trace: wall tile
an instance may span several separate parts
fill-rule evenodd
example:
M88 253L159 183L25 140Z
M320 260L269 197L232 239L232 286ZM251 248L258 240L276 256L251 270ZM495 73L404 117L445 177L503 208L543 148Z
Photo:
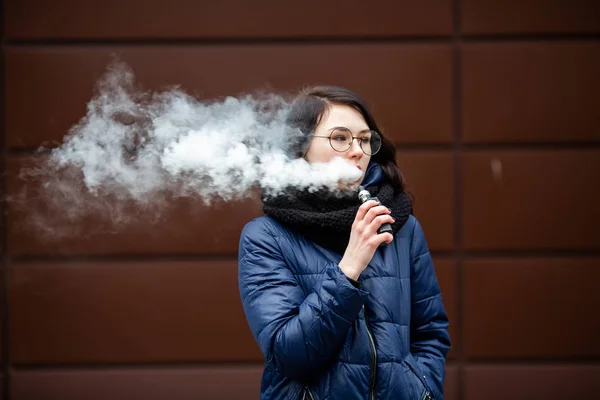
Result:
M424 230L430 249L435 250L450 250L454 247L455 229L455 187L453 155L449 152L443 151L400 151L397 156L398 165L407 182L407 189L413 196L414 213Z
M517 400L540 399L557 400L561 399L592 398L598 394L598 381L600 377L600 367L596 365L571 365L487 365L467 366L464 371L466 384L465 400L473 400L482 398L491 399L512 399Z
M72 193L65 194L65 210L59 209L62 203L56 192L38 191L43 183L37 177L25 180L19 177L22 171L32 168L41 168L44 157L12 157L7 161L9 201L9 212L7 220L8 245L11 256L52 256L117 254L121 255L182 254L192 255L237 254L240 234L243 226L253 218L262 215L262 205L257 195L244 200L238 200L226 203L221 201L206 206L200 199L190 198L168 200L165 205L145 212L140 204L116 214L114 204L107 200L111 207L101 207L99 212L93 212L71 218L73 207L83 207L80 202L88 202L93 196L86 196L74 202ZM163 204L158 200L150 204ZM91 203L85 203L89 210Z
M594 184L600 171L600 150L513 150L468 151L462 154L462 223L464 247L469 250L517 250L534 249L555 250L578 249L598 249L600 245L600 230L595 228L600 222L600 209L596 206L600 201L600 193Z
M459 309L457 287L458 274L456 261L439 257L434 257L433 261L438 281L442 295L445 309L450 323L449 332L452 345L447 358L452 360L456 358L460 351L459 347L460 339L458 336L458 327L459 323L458 318Z
M140 86L149 90L162 90L171 85L179 85L191 94L206 100L264 90L276 92L293 92L310 84L331 84L345 86L358 93L371 107L382 130L396 143L439 143L451 141L451 82L452 52L450 46L429 44L345 44L295 45L273 44L248 46L240 45L104 47L10 47L6 49L6 120L7 145L12 148L32 148L40 145L53 146L59 144L72 126L85 116L87 103L92 99L94 86L112 60L112 53L132 68Z
M458 368L456 365L448 364L446 366L446 374L444 392L444 398L448 400L459 400L458 392L459 380Z
M124 262L16 263L11 265L10 298L11 355L13 364L92 363L224 362L249 361L261 362L263 357L251 334L244 315L237 285L237 261L152 261Z
M525 42L502 43L468 44L462 50L462 99L463 139L466 143L535 142L573 142L600 141L600 115L597 111L598 105L597 94L600 90L600 42L567 42L563 43Z
M565 33L585 33L600 32L600 4L594 0L556 0L550 1L536 0L461 0L461 18L462 32L468 34L533 34L546 33L550 34Z
M46 399L51 400L78 400L82 399L97 400L127 400L138 398L153 400L175 399L180 400L205 399L216 399L231 400L243 398L259 398L262 365L250 366L219 366L188 368L171 368L165 367L148 369L142 368L97 369L87 370L79 369L49 370L16 370L11 375L11 399L18 400Z
M600 347L597 339L600 332L600 316L596 311L600 303L596 294L597 283L600 278L600 257L541 257L537 258L523 258L473 259L464 262L463 277L463 328L465 355L470 358L526 359L579 358L599 357Z
M348 1L334 0L327 2L308 0L302 2L286 3L269 0L255 0L251 2L228 0L207 4L190 0L176 1L176 5L156 0L131 0L124 2L89 0L84 5L76 0L62 0L59 7L56 1L27 0L6 0L6 34L9 39L85 39L89 40L146 38L150 39L241 38L334 38L347 36L370 37L398 35L450 35L452 31L452 2L448 0L380 0L376 6L368 6L357 0Z

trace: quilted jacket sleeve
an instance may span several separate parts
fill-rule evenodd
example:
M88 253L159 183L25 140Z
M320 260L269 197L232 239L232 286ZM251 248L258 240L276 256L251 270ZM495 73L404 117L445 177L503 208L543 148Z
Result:
M417 220L413 232L411 250L412 260L411 297L411 351L433 392L433 396L438 399L443 399L445 372L445 362L446 356L451 346L448 330L449 322L443 303L431 256L428 249L423 231Z
M240 240L238 282L245 314L252 332L268 363L272 363L281 374L295 380L306 381L317 375L324 369L343 343L351 326L356 319L368 293L353 286L343 273L337 264L331 263L326 266L326 270L308 295L304 293L296 278L284 260L281 249L268 224L255 219L245 227Z

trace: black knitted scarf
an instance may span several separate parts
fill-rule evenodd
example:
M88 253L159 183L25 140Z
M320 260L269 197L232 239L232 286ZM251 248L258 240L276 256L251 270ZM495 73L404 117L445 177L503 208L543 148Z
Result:
M306 237L310 240L324 247L343 254L348 244L352 225L361 202L358 198L358 190L351 190L335 192L324 189L316 192L289 190L286 194L273 197L263 197L263 209L264 213ZM391 209L391 214L395 221L392 227L394 234L404 225L412 211L412 205L408 196L403 192L395 194L391 184L382 182L377 185L365 187L372 196L378 198L383 205Z

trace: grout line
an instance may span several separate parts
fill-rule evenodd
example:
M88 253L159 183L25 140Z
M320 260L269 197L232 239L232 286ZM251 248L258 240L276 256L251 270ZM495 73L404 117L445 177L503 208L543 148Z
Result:
M348 35L335 37L323 35L304 36L258 37L177 37L169 38L148 36L144 37L104 38L100 37L84 38L13 38L5 39L5 45L12 48L21 47L67 47L71 46L102 47L117 47L138 46L142 47L163 46L216 46L257 45L302 45L369 44L444 44L453 43L459 36L461 42L485 44L523 42L576 42L587 41L592 42L600 40L600 33L596 32L584 33L561 33L479 34L462 35L455 25L454 32L448 35L441 34L405 35L376 35L368 37L357 35ZM454 23L460 22L455 9L454 11Z
M495 152L510 151L514 152L535 151L596 151L600 150L600 141L584 141L580 142L529 142L519 143L515 142L507 143L461 143L461 149L464 151L490 151ZM432 151L449 152L457 150L455 141L447 143L396 143L395 146L398 151L406 152L407 151ZM31 147L15 147L6 149L6 154L9 158L29 156L35 157L49 155L52 149L57 147L43 149Z
M151 361L139 363L102 363L94 362L86 363L61 363L19 364L13 366L14 371L19 372L52 371L72 371L83 372L99 370L109 370L114 371L135 369L153 371L151 370L174 369L204 369L211 370L219 368L243 368L264 367L264 362L257 360L244 360L232 361L209 360L205 361L177 362L153 362Z
M225 368L243 368L264 367L264 363L258 360L221 361L217 360L209 360L205 361L181 362L160 362L126 363L63 363L18 364L12 367L15 372L56 371L73 371L118 370L129 370L133 369L146 370L177 369L202 369ZM468 365L482 367L520 367L524 366L543 367L561 367L600 366L600 358L582 359L575 358L571 359L550 358L536 359L516 359L498 359L470 360ZM446 364L451 367L461 367L460 362L453 358Z
M104 263L108 262L115 263L131 263L146 262L150 263L171 262L177 263L192 262L204 263L209 262L231 262L237 264L237 254L233 253L229 254L218 254L198 255L176 254L159 254L155 255L149 254L99 254L87 255L49 254L23 255L11 256L11 264L35 264L39 263L48 264L58 264L65 266L70 264L87 263L91 264L96 263Z
M243 37L167 38L154 37L132 38L93 38L41 39L37 38L31 39L11 39L6 43L11 47L44 47L48 46L63 47L76 46L97 47L118 47L139 46L144 47L167 46L206 46L269 45L315 45L319 46L328 45L380 44L450 44L453 37L441 35L406 36L398 35L383 35L367 37L350 35L338 37L316 36L292 37Z
M53 254L42 253L38 254L19 254L11 255L7 253L12 264L42 263L47 264L59 263L63 264L74 263L131 262L200 262L223 261L237 262L237 253L209 254L179 254L173 253L151 254L71 254L58 252ZM467 253L463 250L459 251L456 246L454 250L430 250L432 257L439 259L449 259L465 261L472 261L494 259L502 259L506 260L521 259L552 258L600 258L600 249L578 250L518 250L512 251L502 250L474 252Z
M510 151L516 152L531 151L563 151L576 150L581 151L594 150L596 151L600 149L600 141L582 141L580 142L524 142L520 143L516 142L496 143L492 142L488 143L467 143L461 142L461 148L465 151L491 151L495 152ZM396 150L409 151L451 151L456 150L456 144L454 141L450 143L395 143Z
M463 294L464 284L463 263L464 255L462 233L462 219L461 202L462 198L461 157L463 149L462 138L462 66L461 49L462 45L461 26L461 0L454 0L453 5L453 89L452 105L453 117L453 140L454 186L454 208L454 230L455 236L454 240L456 263L456 314L455 333L457 337L452 342L456 345L457 387L457 396L459 400L465 398L466 389L465 374L466 359L464 350L463 313Z
M548 42L565 42L588 41L592 42L600 40L600 33L595 32L593 33L552 33L542 34L538 33L530 34L488 34L490 35L478 34L462 35L461 38L462 42L469 43L512 43L516 42L523 43Z
M0 223L0 238L2 249L1 253L0 290L0 310L1 336L0 347L2 355L1 369L3 378L1 391L3 400L10 400L10 365L11 361L9 315L9 297L8 299L9 277L7 239L7 178L6 173L8 152L6 148L7 146L6 133L6 91L5 84L6 80L5 61L6 39L2 33L2 53L0 56L0 79L2 79L2 88L0 92L0 119L1 123L0 140L0 148L2 152L0 161L2 174L0 183L2 192ZM0 10L4 11L5 7L5 0L0 0ZM4 34L4 26L5 22L3 18L0 23L0 29Z
M129 262L149 262L153 263L164 262L217 262L221 261L238 263L237 253L231 253L229 254L209 254L205 255L199 254L133 254L99 254L85 255L77 254L73 255L65 254L57 254L15 255L11 256L11 264L41 263L48 264L60 264L64 265L82 263L93 263L116 262L126 263Z

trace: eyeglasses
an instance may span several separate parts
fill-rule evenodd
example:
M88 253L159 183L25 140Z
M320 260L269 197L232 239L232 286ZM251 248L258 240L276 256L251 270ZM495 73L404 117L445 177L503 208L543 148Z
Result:
M322 136L312 135L313 137L324 138L328 138L331 146L335 151L340 152L348 151L351 147L354 139L357 139L361 149L365 155L371 156L377 153L381 147L381 137L376 131L371 130L360 137L354 137L349 129L337 128L331 132L330 136Z

